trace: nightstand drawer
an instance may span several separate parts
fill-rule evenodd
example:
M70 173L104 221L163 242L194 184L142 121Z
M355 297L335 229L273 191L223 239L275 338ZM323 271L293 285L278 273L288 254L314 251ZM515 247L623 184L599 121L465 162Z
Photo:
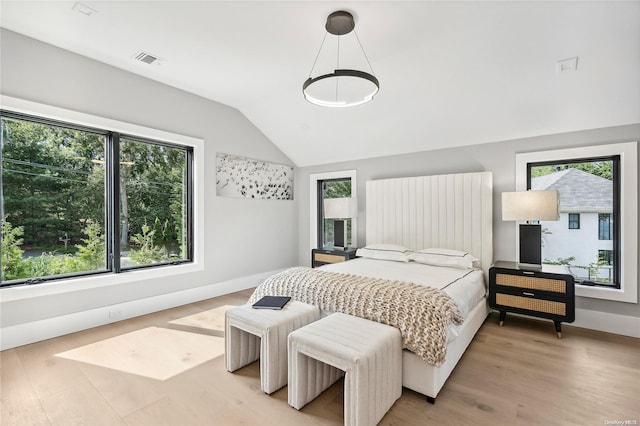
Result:
M512 274L496 273L495 282L497 285L535 290L539 290L565 294L567 291L566 281L562 279L556 279L544 278L533 276L514 275Z
M341 250L319 249L312 249L312 267L318 267L327 264L338 263L350 260L355 258L356 249Z
M347 260L344 255L340 255L321 253L316 253L314 254L314 258L313 260L317 262L330 263L336 263L343 262Z
M495 297L496 305L502 307L506 307L522 309L536 313L544 313L566 317L567 306L566 303L548 300L525 297L508 294L497 293Z

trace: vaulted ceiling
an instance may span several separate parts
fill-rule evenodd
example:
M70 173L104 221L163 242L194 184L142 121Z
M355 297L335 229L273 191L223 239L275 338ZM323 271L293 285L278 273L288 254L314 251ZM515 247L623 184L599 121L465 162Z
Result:
M329 1L91 1L73 2L1 0L0 25L5 28L210 99L238 109L299 166L413 152L640 122L640 1L509 1L486 2L376 1L335 2ZM301 87L311 68L325 33L324 24L328 13L343 9L354 14L357 34L382 87L372 103L350 108L331 109L309 104L302 96ZM133 59L140 50L162 59L160 65L147 65ZM558 61L577 57L577 69L564 71Z

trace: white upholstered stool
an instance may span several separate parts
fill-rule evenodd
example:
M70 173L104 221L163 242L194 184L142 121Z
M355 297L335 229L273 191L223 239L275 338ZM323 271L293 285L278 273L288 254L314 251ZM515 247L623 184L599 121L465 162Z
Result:
M400 332L396 328L357 317L340 313L335 313L290 333L288 341L289 368L288 402L293 408L300 409L330 386L344 374L344 425L376 425L402 394L402 346Z
M291 300L286 304L282 310L260 309L253 309L249 304L229 309L225 315L225 366L228 371L232 372L255 361L260 358L261 389L269 395L287 384L287 336L292 331L319 319L320 315L318 307Z

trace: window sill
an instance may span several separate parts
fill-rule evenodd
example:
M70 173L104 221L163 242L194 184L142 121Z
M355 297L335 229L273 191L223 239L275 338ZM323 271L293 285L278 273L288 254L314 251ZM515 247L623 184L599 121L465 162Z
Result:
M620 289L601 287L588 286L577 284L575 286L575 292L576 296L599 299L631 303L637 303L637 289L632 286L625 290L624 286Z
M59 295L98 288L124 284L132 284L143 281L158 279L204 271L204 267L200 264L194 263L187 263L189 264L160 266L155 268L123 272L118 274L108 273L83 277L79 278L75 277L71 279L63 279L37 284L4 288L0 289L0 302L4 303L52 295Z

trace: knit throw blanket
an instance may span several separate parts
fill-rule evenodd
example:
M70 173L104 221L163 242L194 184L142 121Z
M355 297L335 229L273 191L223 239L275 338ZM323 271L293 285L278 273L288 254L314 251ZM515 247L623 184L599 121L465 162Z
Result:
M460 325L464 318L454 301L443 291L430 287L410 283L325 271L303 267L295 267L273 275L260 284L249 299L249 303L254 303L265 295L280 296L289 296L294 300L317 306L323 310L348 314L389 325L399 329L403 339L404 346L432 365L439 366L444 362L446 353L447 331L449 323Z

